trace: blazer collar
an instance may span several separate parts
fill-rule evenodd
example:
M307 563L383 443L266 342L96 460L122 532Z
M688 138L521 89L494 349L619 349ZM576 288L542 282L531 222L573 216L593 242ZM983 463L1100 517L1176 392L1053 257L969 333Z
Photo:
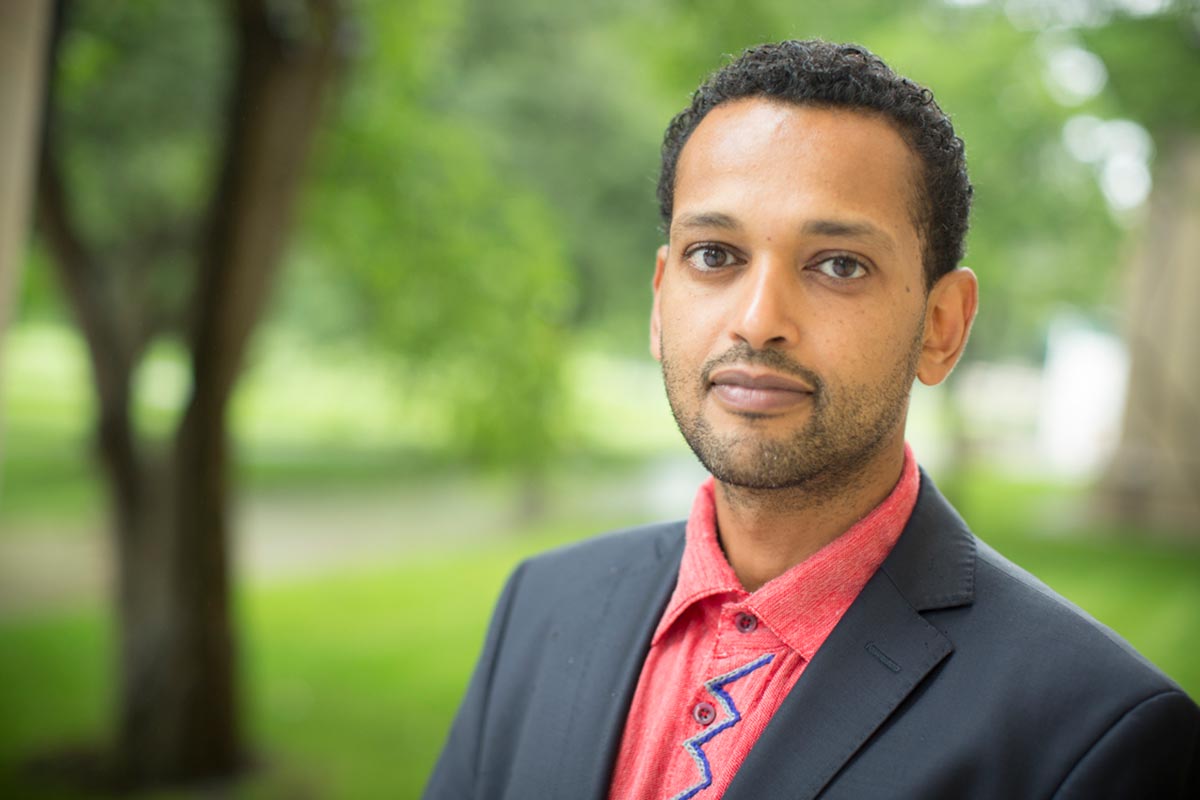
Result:
M915 510L895 547L825 642L751 750L725 794L726 800L747 800L766 797L814 798L953 648L952 643L919 612L970 604L973 599L976 542L959 516L922 471L920 492Z
M945 499L922 468L917 503L903 533L881 568L891 579L897 589L917 612L960 606L973 603L976 553L976 540L959 514Z

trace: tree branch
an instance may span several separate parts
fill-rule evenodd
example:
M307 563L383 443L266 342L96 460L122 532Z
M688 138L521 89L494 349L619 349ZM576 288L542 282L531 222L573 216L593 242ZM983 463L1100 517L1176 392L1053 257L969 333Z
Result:
M73 215L67 189L60 165L56 138L53 134L53 106L48 111L44 129L38 180L37 216L38 228L53 255L57 274L87 343L101 408L110 409L114 403L121 403L126 392L118 385L127 380L130 367L130 348L117 323L117 314L111 285L97 256L85 239Z
M86 342L98 400L97 445L107 471L117 517L116 535L123 538L136 534L129 522L140 499L139 465L140 457L129 413L133 350L120 325L119 305L111 281L112 274L88 242L73 214L68 187L61 166L55 111L58 57L61 42L63 3L55 9L46 76L47 86L38 174L37 225L53 255L52 261Z
M222 171L209 211L208 233L199 267L193 319L194 389L210 403L224 405L238 376L246 343L265 305L287 241L293 207L298 196L311 141L318 126L324 94L339 66L338 40L340 16L334 0L313 0L284 4L242 0L234 7L239 43L239 60L223 148Z

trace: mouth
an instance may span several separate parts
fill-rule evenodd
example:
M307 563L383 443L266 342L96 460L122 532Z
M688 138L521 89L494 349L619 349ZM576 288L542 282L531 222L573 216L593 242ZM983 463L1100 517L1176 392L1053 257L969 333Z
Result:
M803 381L793 377L776 373L753 371L741 368L726 368L714 372L709 378L710 390L719 404L736 413L745 414L767 414L784 411L809 400L814 394L813 388Z

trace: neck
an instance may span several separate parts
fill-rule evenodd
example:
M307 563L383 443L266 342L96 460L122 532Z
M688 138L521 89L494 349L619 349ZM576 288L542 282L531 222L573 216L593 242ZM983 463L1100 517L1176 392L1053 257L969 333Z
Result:
M877 506L889 495L901 476L904 462L904 445L901 439L880 453L850 479L842 479L836 488L806 485L781 489L755 489L717 482L715 495L717 524L720 540L728 560L745 589L751 592L806 559L845 532Z

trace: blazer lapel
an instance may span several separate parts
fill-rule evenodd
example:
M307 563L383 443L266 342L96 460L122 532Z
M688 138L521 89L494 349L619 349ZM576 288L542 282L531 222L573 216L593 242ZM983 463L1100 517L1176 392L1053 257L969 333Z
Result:
M918 612L971 603L974 567L974 539L923 472L918 504L895 548L827 639L751 750L725 794L726 800L749 800L769 797L814 798L933 669L954 650L951 642Z
M578 684L569 691L574 700L562 709L567 714L563 741L548 743L559 756L556 789L550 796L602 800L607 797L613 765L624 729L624 724L653 632L676 584L683 543L683 522L665 526L664 534L656 539L652 555L611 576L602 597L593 597L595 612L590 624L580 625L570 632L577 640L576 652L586 653L586 664L577 672Z

